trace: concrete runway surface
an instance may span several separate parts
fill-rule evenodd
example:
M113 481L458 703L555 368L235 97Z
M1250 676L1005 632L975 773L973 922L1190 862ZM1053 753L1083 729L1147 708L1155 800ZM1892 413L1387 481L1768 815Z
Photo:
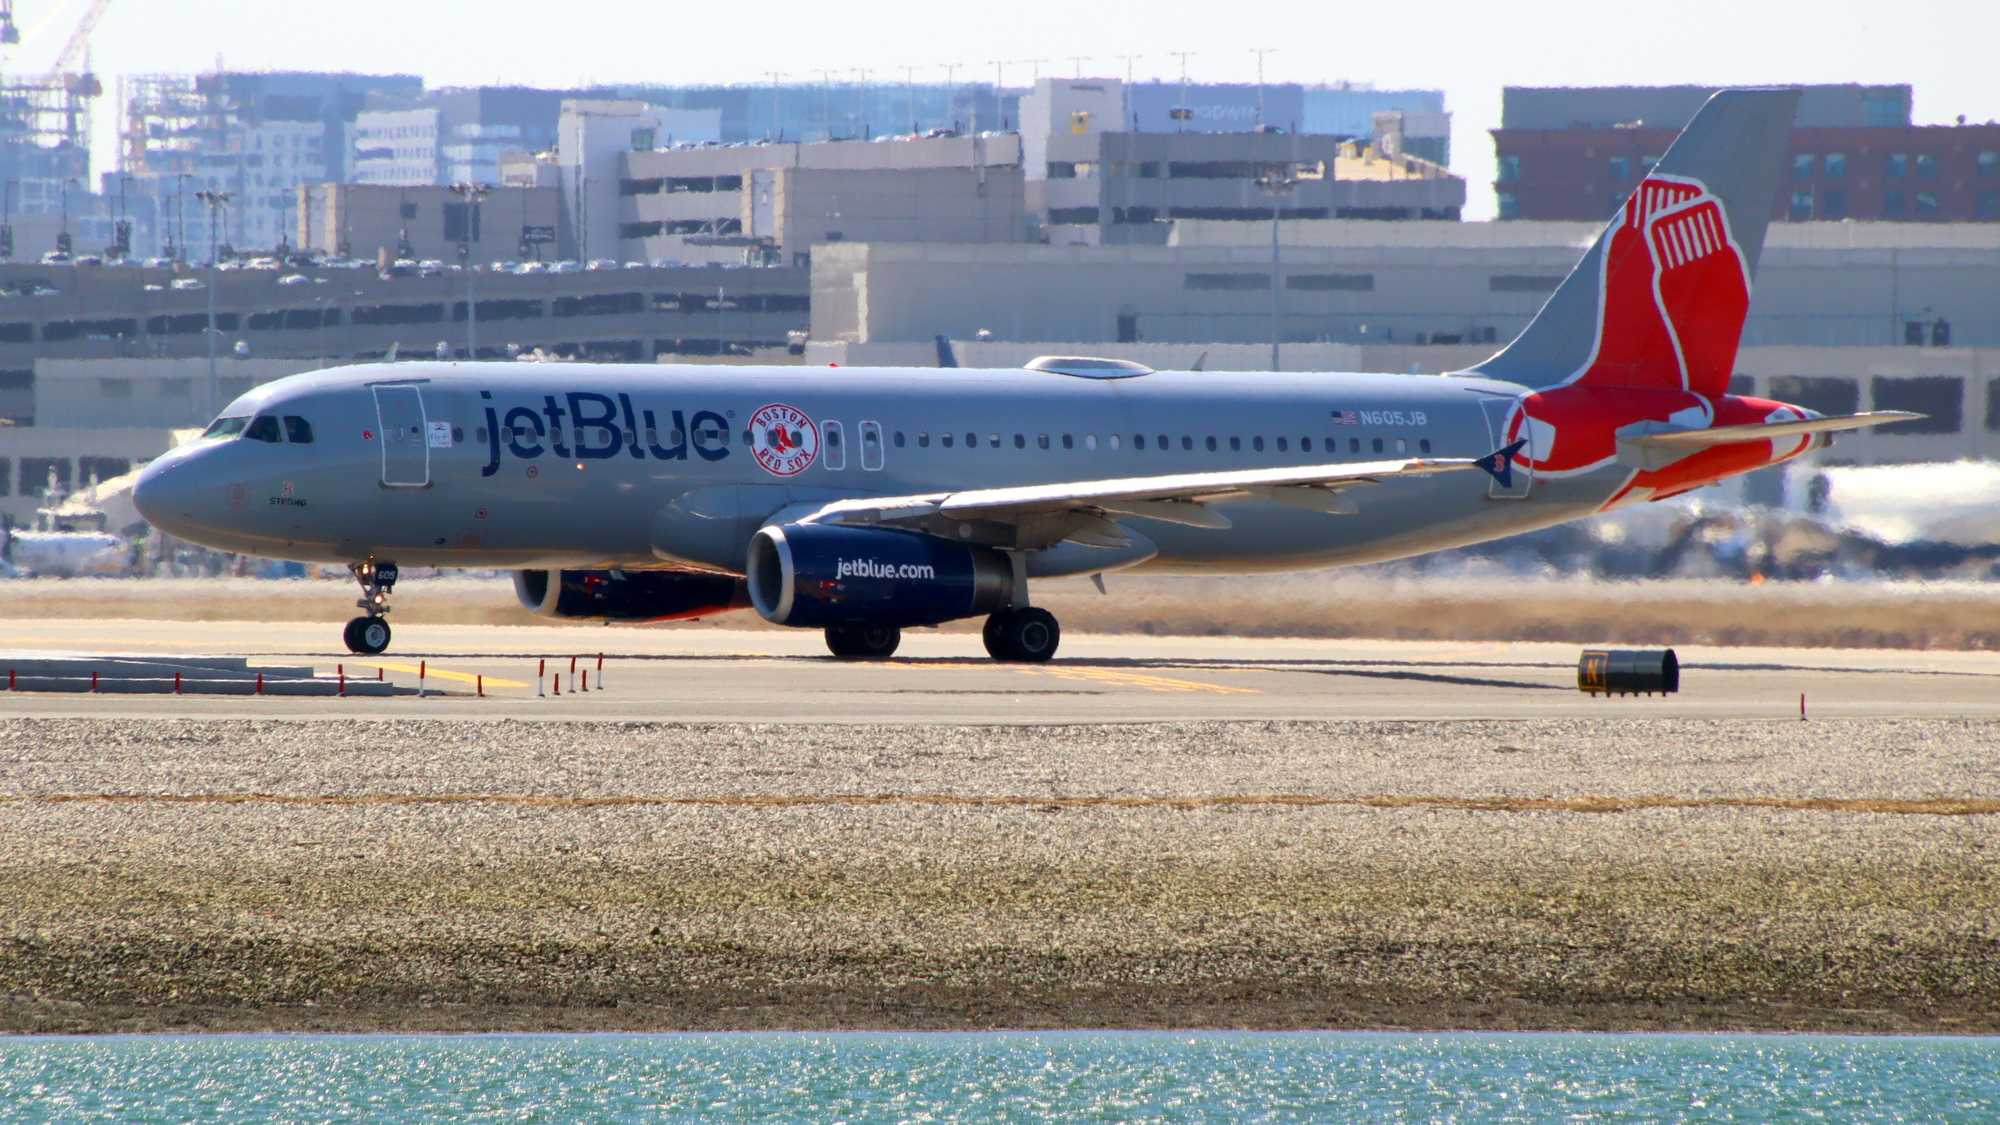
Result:
M668 627L518 627L415 625L398 628L393 651L375 659L339 652L337 625L284 622L180 622L85 620L0 622L0 662L11 652L228 654L279 664L313 664L324 672L416 683L420 666L436 696L419 699L319 699L23 694L0 698L0 713L53 716L411 717L799 722L1040 723L1222 719L1490 719L1612 716L1798 720L1802 693L1811 717L2000 718L2000 653L1682 647L1682 693L1672 698L1593 699L1575 691L1576 644L1549 644L1068 635L1058 660L1043 666L1000 665L985 657L974 634L911 631L896 660L876 664L839 662L827 656L817 631ZM563 696L536 697L535 673L541 660L563 679ZM592 672L592 692L580 695L569 657ZM482 676L487 697L473 695Z

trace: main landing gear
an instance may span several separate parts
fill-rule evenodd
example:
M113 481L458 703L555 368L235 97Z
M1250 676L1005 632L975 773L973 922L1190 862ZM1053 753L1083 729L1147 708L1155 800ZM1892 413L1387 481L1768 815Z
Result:
M355 604L366 613L349 621L344 629L343 640L351 652L364 655L376 655L385 651L390 644L392 632L384 616L390 609L388 599L398 578L398 568L394 562L377 563L373 559L350 565L350 571L362 588L363 595Z
M888 659L900 645L901 629L894 626L861 624L854 625L829 626L824 630L828 648L833 655L842 659L877 660Z
M988 653L997 661L1039 663L1050 660L1057 650L1060 640L1060 627L1055 617L1046 610L1036 607L1025 606L1000 610L989 617L983 629L983 639Z

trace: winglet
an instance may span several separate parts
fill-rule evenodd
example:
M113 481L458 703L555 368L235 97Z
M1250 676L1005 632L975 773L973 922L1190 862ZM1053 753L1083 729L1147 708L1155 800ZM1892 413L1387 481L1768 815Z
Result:
M1503 488L1510 488L1513 484L1513 460L1516 454L1527 445L1527 439L1523 438L1497 450L1480 459L1477 463L1479 468L1490 476Z

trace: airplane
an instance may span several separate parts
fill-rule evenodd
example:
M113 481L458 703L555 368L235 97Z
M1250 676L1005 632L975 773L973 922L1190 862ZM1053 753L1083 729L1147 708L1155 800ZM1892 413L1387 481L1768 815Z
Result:
M1400 558L1499 538L1685 492L1794 458L1840 431L1917 417L1892 410L1836 417L1727 390L1798 95L1795 89L1722 90L1705 104L1522 333L1485 362L1442 375L1163 371L1112 358L1044 357L1017 369L908 369L426 362L347 367L279 379L236 398L201 436L150 463L135 486L137 507L166 532L225 551L349 566L363 592L343 639L355 653L389 647L388 603L402 565L512 568L518 599L539 615L621 621L673 621L748 607L778 625L820 629L839 658L887 659L907 629L984 616L984 647L1000 661L1046 661L1058 651L1060 623L1028 596L1035 580L1144 568L1210 574L1330 567Z

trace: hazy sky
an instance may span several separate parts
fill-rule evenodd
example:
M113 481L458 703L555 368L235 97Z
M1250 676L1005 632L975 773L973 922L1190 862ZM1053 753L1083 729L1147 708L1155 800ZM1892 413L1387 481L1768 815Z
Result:
M111 94L118 74L233 69L339 69L420 74L431 86L510 82L561 87L602 82L748 82L776 71L809 82L822 70L869 70L871 82L901 82L910 66L921 80L942 81L945 63L990 82L994 59L1005 59L1008 84L1024 83L1038 57L1043 73L1074 73L1073 55L1086 55L1083 73L1122 76L1130 54L1138 77L1178 77L1177 51L1194 51L1188 70L1196 81L1249 81L1257 74L1252 48L1274 48L1265 70L1271 81L1348 81L1445 89L1454 120L1455 169L1472 184L1468 218L1491 217L1492 151L1486 131L1498 124L1502 85L1903 82L1914 84L1918 122L2000 120L2000 4L1992 0L1685 0L1650 4L1516 0L1290 4L1104 0L938 3L933 0L737 0L115 0L93 38L93 60ZM5 65L32 72L47 67L88 0L15 0L24 40ZM99 156L107 155L115 97L98 107Z

